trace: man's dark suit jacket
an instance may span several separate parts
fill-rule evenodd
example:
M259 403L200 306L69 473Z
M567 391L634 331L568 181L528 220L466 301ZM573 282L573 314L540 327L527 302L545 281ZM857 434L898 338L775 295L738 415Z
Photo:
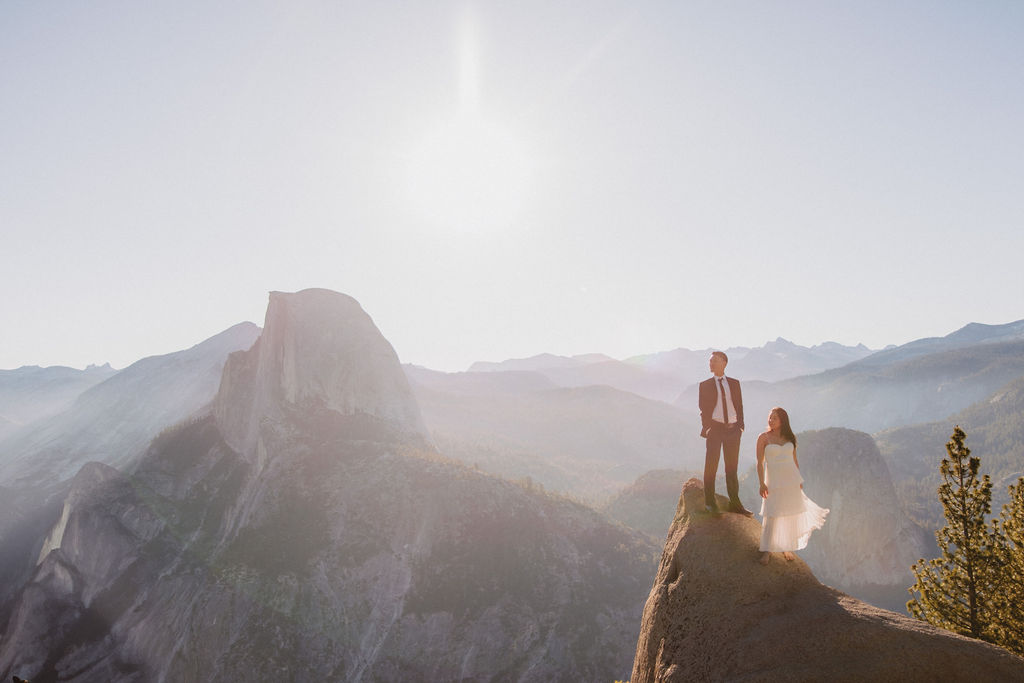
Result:
M718 398L717 378L713 377L700 383L699 388L699 404L702 426L701 436L706 438L713 422L712 417ZM740 429L744 429L744 417L740 381L726 376L737 417L737 422Z

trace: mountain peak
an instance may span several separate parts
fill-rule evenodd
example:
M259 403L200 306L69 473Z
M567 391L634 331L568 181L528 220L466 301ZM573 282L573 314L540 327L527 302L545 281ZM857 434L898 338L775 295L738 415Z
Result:
M215 406L217 420L228 443L242 451L254 445L261 419L278 415L288 406L318 405L343 415L362 414L384 419L404 431L426 434L419 410L394 350L356 300L346 295L325 289L309 289L294 293L271 291L262 335L249 351L232 354L225 368Z
M752 519L733 514L710 517L703 514L703 487L696 478L685 483L652 590L646 603L631 680L635 683L714 680L1019 680L1024 674L1024 661L1001 648L947 632L911 618L871 606L820 583L801 558L788 563L775 554L768 566L758 564L760 525Z
M101 365L95 364L90 364L85 368L85 372L108 372L113 370L109 362L107 362Z
M977 343L982 342L1005 341L1024 337L1024 319L1013 322L993 325L974 322L968 324L946 336L945 339L963 343Z

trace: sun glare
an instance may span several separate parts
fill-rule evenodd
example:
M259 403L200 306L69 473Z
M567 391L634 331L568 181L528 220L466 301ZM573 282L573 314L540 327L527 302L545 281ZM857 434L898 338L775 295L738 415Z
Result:
M409 168L409 186L412 200L431 222L442 227L471 232L484 231L505 227L512 223L528 196L531 172L527 156L513 136L498 126L489 124L480 118L469 116L457 119L430 134L413 154Z
M472 6L466 5L457 18L457 57L459 93L456 114L448 121L429 131L412 152L408 170L410 197L420 213L435 226L467 232L484 232L506 227L513 223L528 198L532 169L518 137L491 118L481 113L482 76L480 23Z

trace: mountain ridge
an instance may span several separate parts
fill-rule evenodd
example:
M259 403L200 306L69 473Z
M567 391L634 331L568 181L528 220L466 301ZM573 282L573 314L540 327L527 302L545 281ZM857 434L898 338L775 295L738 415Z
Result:
M73 681L204 680L273 680L283 673L299 680L594 680L628 673L643 594L650 580L656 548L646 538L577 503L440 459L418 425L400 364L380 332L345 298L307 291L271 299L261 340L225 362L222 385L210 410L159 435L129 473L95 462L82 467L52 524L32 579L19 591L0 641L0 675ZM335 333L342 318L349 335Z

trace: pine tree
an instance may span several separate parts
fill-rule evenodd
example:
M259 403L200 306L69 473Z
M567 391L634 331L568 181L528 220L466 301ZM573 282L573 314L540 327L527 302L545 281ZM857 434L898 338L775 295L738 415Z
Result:
M1009 487L1010 502L1003 506L1000 520L993 521L997 555L999 580L993 599L995 616L993 631L996 643L1018 654L1024 655L1024 478L1020 478L1016 484Z
M979 478L980 458L970 456L970 450L964 443L966 433L957 426L946 446L947 454L939 466L943 481L938 490L938 497L943 507L946 525L935 534L942 557L926 561L922 559L912 567L917 582L909 590L913 597L907 604L908 611L917 618L945 629L976 638L995 640L991 625L994 621L992 586L995 576L996 555L994 537L985 520L991 509L991 482L988 475Z

